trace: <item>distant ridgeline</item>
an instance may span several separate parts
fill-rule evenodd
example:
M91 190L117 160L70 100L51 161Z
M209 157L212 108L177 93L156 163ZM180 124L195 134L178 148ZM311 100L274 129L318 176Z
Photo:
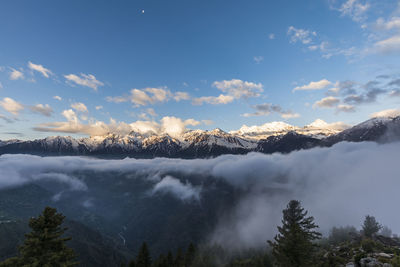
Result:
M19 153L41 155L86 155L102 157L114 157L118 158L125 157L145 158L162 157L189 158L197 158L212 157L225 154L244 154L251 152L273 153L275 152L288 153L292 151L320 146L331 146L341 141L356 142L366 141L385 142L400 140L400 117L393 118L374 118L342 131L331 129L318 125L312 125L301 128L291 126L286 124L279 127L256 132L247 131L225 132L219 129L208 131L195 130L187 132L177 137L166 135L155 135L141 134L134 132L125 136L121 136L113 134L88 138L75 139L71 137L49 137L44 139L29 141L14 140L0 141L0 154L14 154Z

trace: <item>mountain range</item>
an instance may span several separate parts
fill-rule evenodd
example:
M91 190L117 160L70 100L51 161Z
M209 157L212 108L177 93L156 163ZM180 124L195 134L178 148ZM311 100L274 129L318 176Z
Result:
M317 146L329 146L344 141L355 142L366 141L387 142L400 137L400 116L398 117L387 117L373 118L357 125L350 127L341 123L328 124L321 120L317 120L311 124L301 128L281 122L267 123L261 126L243 126L237 131L226 132L218 128L211 131L195 130L188 131L178 136L171 136L167 134L158 135L153 133L144 133L132 132L127 135L119 135L112 133L102 136L95 136L77 139L70 137L57 136L28 141L16 140L0 141L0 154L17 153L44 155L86 155L104 157L132 157L141 158L164 157L197 158L211 157L226 154L242 154L253 152L273 153L278 152L287 153L295 150L311 148Z

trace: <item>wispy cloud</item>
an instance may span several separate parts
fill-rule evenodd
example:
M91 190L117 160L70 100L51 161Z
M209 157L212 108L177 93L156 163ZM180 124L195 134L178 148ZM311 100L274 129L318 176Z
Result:
M28 64L28 68L34 71L36 71L42 74L45 78L49 78L49 76L53 74L50 70L44 67L43 65L35 64L29 61Z
M81 73L80 76L73 74L64 75L65 79L69 82L71 82L78 85L85 86L91 88L96 91L98 90L98 87L100 87L104 85L103 82L97 80L95 76L91 74L87 74Z
M331 108L336 107L336 105L340 103L340 99L332 96L329 96L315 102L313 106L315 109L316 107L323 108Z
M214 96L206 96L195 98L193 99L192 104L195 105L201 105L204 103L206 103L214 105L222 104L226 104L230 103L234 101L234 97L233 96L220 94L220 95L216 97Z
M77 103L72 103L71 106L73 109L79 112L86 113L88 113L88 110L85 104L80 102L75 102Z
M264 90L263 91L263 86L261 83L257 83L245 81L238 79L231 79L233 80L214 81L213 86L225 93L235 98L235 99L239 99L241 98L246 99L252 97L259 97L260 95Z
M17 70L13 68L10 68L11 70L9 74L9 78L12 80L24 79L24 75L22 71Z
M253 59L256 64L260 64L263 60L264 62L264 57L262 56L254 56Z
M13 114L14 115L18 115L20 111L24 110L24 106L18 102L11 98L7 97L6 97L1 100L0 102L0 106L7 111Z
M295 28L294 26L290 26L288 29L287 33L290 38L290 42L294 43L299 42L303 43L304 44L310 44L313 40L313 36L314 38L317 34L315 31L307 30L299 28Z
M324 89L325 88L332 84L332 82L331 82L326 79L323 79L319 81L313 81L308 84L302 86L298 86L293 89L293 92L298 91L316 90Z

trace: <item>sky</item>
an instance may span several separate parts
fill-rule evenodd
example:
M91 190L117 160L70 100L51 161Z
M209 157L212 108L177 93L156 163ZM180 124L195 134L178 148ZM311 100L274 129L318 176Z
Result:
M125 134L131 131L180 132L189 129L208 129L220 128L226 131L236 130L243 125L261 125L268 122L281 121L302 127L318 119L355 125L376 115L400 115L400 0L331 0L275 1L213 0L191 1L187 0L55 1L3 0L0 5L0 139L32 139L55 135L87 136L104 134L110 132Z

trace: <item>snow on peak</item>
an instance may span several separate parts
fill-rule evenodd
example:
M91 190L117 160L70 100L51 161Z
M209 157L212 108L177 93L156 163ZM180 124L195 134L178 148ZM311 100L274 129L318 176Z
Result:
M394 118L400 116L400 109L387 109L385 110L381 110L383 111L376 112L370 115L371 118Z
M310 124L305 126L304 128L320 129L323 130L323 129L330 130L341 131L350 127L351 126L346 124L342 122L340 122L328 123L321 119L316 119L315 121Z
M295 130L299 127L293 126L284 122L278 121L274 121L276 122L271 122L263 124L264 125L258 126L257 125L251 126L243 125L239 130L230 132L231 134L248 135L273 133L274 132L279 132L286 131Z
M329 126L329 124L323 120L321 119L316 119L315 121L310 124L304 127L313 128L328 128Z

